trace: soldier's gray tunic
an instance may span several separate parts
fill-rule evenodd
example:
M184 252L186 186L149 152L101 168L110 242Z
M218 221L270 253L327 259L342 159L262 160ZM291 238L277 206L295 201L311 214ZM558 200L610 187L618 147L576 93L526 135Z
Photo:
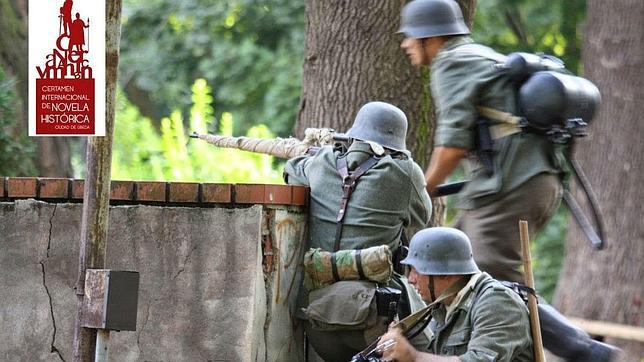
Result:
M435 138L435 146L464 148L470 151L476 151L476 123L479 114L476 107L482 106L513 114L517 114L515 90L509 79L493 67L496 62L493 58L504 57L489 48L475 43L467 36L460 36L446 42L431 63L431 89L437 109L438 122ZM514 134L494 141L494 161L495 173L488 176L474 153L470 154L467 165L472 181L460 194L458 207L462 209L474 209L489 203L516 189L535 175L542 173L558 174L560 170L552 144L544 137L534 134Z
M555 211L561 197L562 189L560 178L562 157L544 136L516 133L494 141L494 173L489 176L474 154L470 153L466 163L471 182L459 195L457 206L461 210L454 226L464 231L471 239L475 259L479 267L498 279L523 282L521 268L521 254L518 227L519 219L528 220L531 241ZM469 151L475 151L477 108L481 106L513 114L517 113L514 87L507 78L492 67L502 55L487 47L475 44L469 36L457 36L445 43L431 64L431 88L437 109L438 122L435 138L435 146L463 148Z
M360 178L348 204L343 227L341 249L359 249L386 244L394 251L404 227L411 226L415 228L425 227L431 214L431 201L425 189L425 182L422 170L411 158L397 159L387 155ZM339 153L330 146L325 146L314 156L302 156L288 160L284 170L288 184L298 184L310 187L309 222L310 247L332 251L336 229L336 218L342 196L341 177L336 168L336 158ZM347 151L348 164L350 171L373 155L368 143L354 142Z
M439 355L456 356L462 361L534 361L529 318L526 306L516 293L506 288L487 274L483 273L476 282L463 296L459 303L446 320L447 309L442 305L432 313L433 319L429 326L434 335L430 342L428 352Z

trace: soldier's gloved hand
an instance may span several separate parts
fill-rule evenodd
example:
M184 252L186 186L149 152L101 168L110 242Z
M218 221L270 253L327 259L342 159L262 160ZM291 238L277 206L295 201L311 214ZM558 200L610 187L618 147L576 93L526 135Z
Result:
M388 332L381 337L378 345L378 349L382 350L383 356L382 361L410 362L414 361L418 352L407 340L397 328L390 328Z

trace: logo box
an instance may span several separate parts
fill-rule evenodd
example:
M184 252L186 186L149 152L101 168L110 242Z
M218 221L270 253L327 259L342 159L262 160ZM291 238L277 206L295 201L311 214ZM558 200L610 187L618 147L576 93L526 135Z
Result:
M86 135L105 136L105 1L87 0L29 0L29 136L81 136Z

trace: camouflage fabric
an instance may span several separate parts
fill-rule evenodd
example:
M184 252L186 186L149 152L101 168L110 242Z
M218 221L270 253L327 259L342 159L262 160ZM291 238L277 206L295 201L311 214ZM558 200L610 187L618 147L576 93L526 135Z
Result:
M384 284L389 281L393 272L393 266L391 261L392 255L390 249L385 245L359 250L341 250L335 253L335 260L338 274L341 280L357 280L361 279L358 269L358 262L357 257L360 253L360 262L366 279L372 281ZM304 280L304 284L307 289L313 290L333 284L335 281L332 271L332 259L333 253L325 251L319 248L312 248L305 254L304 261L305 275Z

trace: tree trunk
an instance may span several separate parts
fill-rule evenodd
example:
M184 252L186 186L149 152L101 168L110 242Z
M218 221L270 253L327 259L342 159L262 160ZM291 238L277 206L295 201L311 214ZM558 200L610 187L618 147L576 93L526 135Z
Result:
M641 139L641 116L644 112L641 100L644 99L644 50L641 38L644 33L644 2L637 0L620 0L608 2L597 0L589 0L588 5L583 59L586 76L598 86L603 96L602 108L590 128L591 136L578 144L576 156L594 186L604 215L607 246L603 251L593 251L576 225L571 226L568 236L567 255L555 298L555 303L566 315L642 327L642 278L644 274L644 247L641 205L643 198L641 183L644 148ZM637 361L644 355L644 344L614 340L610 341L625 349L628 354L624 360ZM574 192L579 197L579 189Z
M302 137L305 127L331 127L344 132L350 127L359 108L367 102L378 100L392 103L403 110L410 121L409 135L417 136L408 138L408 147L415 151L414 156L420 163L424 163L430 139L430 105L426 86L428 81L426 70L411 67L405 53L399 48L402 37L395 34L399 24L401 1L373 1L368 3L359 1L314 1L308 0L306 6L305 57L302 94L295 134Z
M394 104L405 112L409 121L407 144L417 162L423 167L427 165L431 152L435 119L428 88L429 74L426 68L413 68L400 46L403 36L395 34L399 26L400 11L405 2L400 0L364 1L319 1L307 0L306 5L305 56L303 74L303 84L298 116L295 128L296 135L302 137L307 127L331 127L343 132L350 127L359 108L365 103L378 100ZM476 0L464 0L460 2L469 26L475 9ZM434 213L434 222L439 225L442 220L442 206L436 201L438 209Z
M28 132L28 78L27 17L28 3L24 0L0 0L0 49L0 65L4 67L8 75L16 79L16 93L18 101L16 108L16 123L11 131L14 135L20 132ZM62 137L39 137L33 139L38 145L36 165L38 165L38 176L53 177L73 177L69 139Z
M9 0L0 0L0 40L0 64L9 78L12 78L16 80L15 91L17 98L19 104L16 105L16 119L22 121L14 127L16 132L27 130L27 109L28 105L27 98L28 87L27 78L28 57L27 38L27 4L25 1Z
M39 137L34 139L38 141L37 163L36 164L38 168L38 176L47 177L59 177L68 178L73 177L73 170L71 164L71 152L68 138L62 137Z

